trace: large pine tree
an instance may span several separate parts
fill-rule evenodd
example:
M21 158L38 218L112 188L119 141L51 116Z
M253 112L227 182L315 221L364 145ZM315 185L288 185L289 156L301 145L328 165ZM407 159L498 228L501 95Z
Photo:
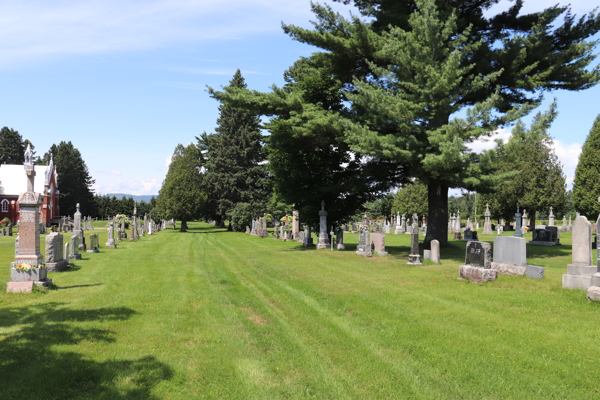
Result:
M595 41L585 41L600 30L600 16L593 14L575 20L568 7L553 6L539 13L519 15L524 2L518 1L507 11L487 18L486 11L500 0L445 0L383 1L357 0L356 4L366 16L375 17L374 23L364 23L358 18L348 21L327 7L312 5L317 18L314 30L285 25L283 29L296 40L319 47L326 51L314 54L331 74L343 83L351 106L351 114L346 123L345 138L355 151L408 165L410 174L428 185L429 222L426 240L447 241L448 189L454 187L483 191L493 188L495 175L491 174L489 156L472 153L465 145L523 116L540 103L542 92L556 89L577 90L589 88L600 81L600 69L586 70L594 58ZM467 114L465 119L450 119L461 110Z
M38 162L43 165L48 165L51 154L58 176L58 180L57 185L60 192L60 215L73 215L76 211L76 203L80 204L80 209L83 215L96 215L94 196L94 190L91 188L95 181L90 175L86 164L82 157L80 151L73 146L72 142L66 142L62 141L57 145L53 144L51 147Z
M579 157L579 161L575 173L575 177L573 185L573 197L572 199L575 210L591 219L595 220L600 211L600 203L598 198L600 195L600 115L598 115L595 120L592 128L589 133L583 146L582 152Z
M22 138L19 132L7 127L3 127L0 131L0 164L8 164L19 165L24 163L24 157L25 149Z
M403 182L405 178L403 165L380 157L366 157L352 150L344 140L343 114L345 97L342 90L343 84L324 69L313 57L300 59L284 73L285 86L268 94L236 88L221 92L209 91L211 95L231 106L248 110L255 114L273 117L266 125L270 133L267 143L269 166L278 193L286 203L291 204L300 212L301 222L312 227L318 226L321 201L325 201L329 224L333 225L345 222L358 212L364 211L364 203L375 200L392 186Z
M203 153L204 160L205 188L207 192L209 204L207 208L214 211L213 217L222 222L231 218L231 212L237 203L248 203L256 216L265 212L267 202L272 192L268 184L266 169L263 164L266 158L262 143L263 139L260 129L260 119L256 114L232 107L223 103L219 108L219 116L215 133L211 134L204 133L197 138L199 147ZM225 89L227 91L234 89L246 89L246 84L239 68Z

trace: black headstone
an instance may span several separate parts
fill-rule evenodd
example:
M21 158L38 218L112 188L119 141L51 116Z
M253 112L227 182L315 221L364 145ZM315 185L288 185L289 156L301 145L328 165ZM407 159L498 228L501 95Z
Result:
M534 229L532 236L532 240L534 241L549 242L553 242L554 240L553 232L551 230L543 229Z
M491 245L486 242L472 241L467 244L466 249L466 253L465 264L482 268L491 269L491 260L492 256Z

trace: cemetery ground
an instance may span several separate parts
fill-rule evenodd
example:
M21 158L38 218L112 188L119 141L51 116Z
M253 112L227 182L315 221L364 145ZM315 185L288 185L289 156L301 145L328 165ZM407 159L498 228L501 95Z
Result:
M528 247L528 263L545 267L545 279L537 281L524 277L504 276L482 285L458 280L458 267L464 260L465 242L451 241L451 247L442 247L442 264L406 265L411 235L386 235L388 257L363 258L354 254L358 235L345 234L346 251L305 249L300 244L224 231L205 224L191 223L189 233L167 230L134 242L120 241L116 250L105 249L106 229L100 231L101 254L86 254L64 273L48 273L55 285L51 289L27 294L0 294L0 399L181 399L206 398L267 399L377 399L509 399L596 399L600 396L597 375L599 304L587 302L584 290L562 290L561 277L571 260L571 233L561 233L562 247ZM9 280L9 265L14 255L14 237L0 237L0 284ZM493 237L484 235L480 239L491 242Z

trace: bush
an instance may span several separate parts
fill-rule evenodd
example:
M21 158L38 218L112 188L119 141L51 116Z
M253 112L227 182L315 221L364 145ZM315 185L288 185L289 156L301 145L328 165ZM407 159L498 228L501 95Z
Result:
M231 220L232 226L234 231L243 232L246 226L252 226L252 218L253 214L251 206L249 203L239 203L232 209Z

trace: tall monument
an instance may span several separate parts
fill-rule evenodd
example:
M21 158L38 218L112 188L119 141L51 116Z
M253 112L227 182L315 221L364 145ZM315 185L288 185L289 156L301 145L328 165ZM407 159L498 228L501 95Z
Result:
M29 144L25 153L25 160L24 167L27 178L27 191L19 195L18 202L20 210L20 222L19 245L18 253L15 258L15 264L30 264L36 267L43 263L44 259L40 252L40 206L42 202L41 195L34 192L34 182L36 174L32 158L32 152Z

